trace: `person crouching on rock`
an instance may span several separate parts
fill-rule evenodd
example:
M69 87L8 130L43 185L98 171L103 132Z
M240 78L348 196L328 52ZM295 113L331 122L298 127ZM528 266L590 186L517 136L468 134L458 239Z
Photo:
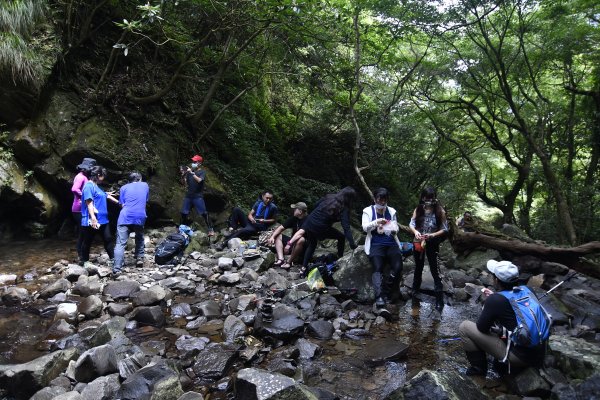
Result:
M471 321L464 321L458 326L465 354L471 366L466 371L466 375L475 376L486 376L488 366L486 353L492 355L496 360L495 367L506 364L498 364L498 360L506 359L511 367L520 368L530 366L541 367L545 354L545 341L534 347L525 347L514 344L507 348L509 339L505 337L503 327L509 331L514 331L517 326L517 317L509 299L500 293L495 293L485 287L482 291L485 298L483 309L476 323ZM494 276L494 285L496 289L502 292L506 291L511 292L518 285L519 271L517 266L508 261L501 261L489 260L486 267Z
M88 261L91 247L94 238L97 232L101 234L105 249L111 261L114 259L114 244L109 225L107 205L107 199L115 203L120 202L114 197L112 192L107 193L99 187L99 184L104 181L107 173L106 169L100 166L93 166L90 171L90 179L84 186L82 194L82 219L81 224L83 237L82 252L82 264Z
M398 226L396 218L396 210L388 205L389 194L386 188L378 188L373 192L374 204L363 209L362 226L367 235L364 248L365 252L369 257L373 269L372 280L375 292L375 304L377 308L385 307L393 290L397 290L402 274L403 262L399 239L397 238ZM383 270L386 262L390 265L390 271L387 277L383 277Z
M288 245L291 238L282 233L287 229L292 229L292 237L300 229L306 220L307 212L307 205L303 202L298 202L291 205L291 207L294 211L292 216L287 219L283 224L275 229L267 241L271 246L275 246L277 256L277 260L274 264L275 267L280 267L286 269L290 268L297 257L303 254L305 240L303 237L297 240L294 245ZM284 255L290 255L287 261L284 260Z
M278 212L278 208L273 202L274 196L272 190L265 190L260 196L260 198L256 201L247 215L238 207L233 207L231 215L229 219L229 229L233 232L224 241L221 245L216 248L223 249L227 245L228 241L234 238L246 239L259 232L267 230L271 225L275 223Z

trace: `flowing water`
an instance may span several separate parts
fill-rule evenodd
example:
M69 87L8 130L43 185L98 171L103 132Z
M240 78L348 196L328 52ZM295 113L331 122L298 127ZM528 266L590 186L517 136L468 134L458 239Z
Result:
M464 302L446 306L441 316L432 310L434 298L423 294L420 304L414 304L410 301L392 308L393 318L391 322L371 327L370 336L317 342L323 349L321 356L315 360L302 364L303 379L306 384L335 392L343 398L362 399L377 399L383 397L402 385L423 369L465 371L465 360L457 330L461 321L465 319L476 319L480 308ZM0 307L0 364L26 362L47 353L50 342L44 335L52 321L39 314L44 307L38 303L37 307L20 308L16 307ZM31 293L43 285L36 278L42 275L61 259L75 261L75 241L45 240L18 242L0 246L0 274L17 274L19 287L26 287ZM366 349L373 345L384 346L390 341L399 341L409 345L407 354L399 360L389 361L376 364L366 362L364 355ZM154 329L128 333L134 342L165 338L165 332ZM215 388L211 398L230 398L231 394ZM369 313L370 307L360 305L359 310Z

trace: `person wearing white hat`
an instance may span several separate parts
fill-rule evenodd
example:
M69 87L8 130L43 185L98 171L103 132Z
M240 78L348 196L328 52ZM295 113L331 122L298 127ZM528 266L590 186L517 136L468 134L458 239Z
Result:
M506 358L510 366L518 368L541 365L545 354L545 346L527 347L517 345L507 346L507 338L498 336L496 332L501 326L512 332L517 326L517 320L515 312L508 298L485 287L482 291L485 301L482 311L476 323L471 321L462 321L459 330L465 352L470 365L466 371L466 375L477 376L486 376L488 367L487 354L492 355L496 360L494 365L498 366L497 361ZM519 283L519 268L510 261L504 261L488 260L487 269L494 275L494 286L500 291L512 291ZM506 355L507 347L510 351Z

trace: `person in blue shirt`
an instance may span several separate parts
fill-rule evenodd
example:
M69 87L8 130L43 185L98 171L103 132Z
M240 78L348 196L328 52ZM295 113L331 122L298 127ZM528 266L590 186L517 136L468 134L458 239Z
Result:
M138 171L131 172L128 179L129 183L120 188L119 202L122 207L119 216L117 224L117 234L114 255L114 259L113 274L119 274L124 264L124 254L127 242L130 232L135 232L135 253L136 265L141 266L143 262L145 249L143 232L146 219L146 205L149 198L149 187L147 183L142 181L142 176Z
M247 215L238 207L233 207L231 215L229 219L229 228L232 233L221 245L216 248L223 249L231 239L237 237L241 239L246 239L259 232L267 230L272 224L276 222L276 217L278 213L278 208L273 202L274 196L272 190L265 190Z
M112 192L107 193L99 187L99 184L104 181L107 173L106 168L99 166L94 166L90 171L90 179L84 186L82 193L82 218L81 223L83 240L81 262L82 264L88 261L91 247L94 238L97 232L101 234L106 252L107 252L111 261L114 259L114 245L109 226L107 203L107 199L115 203L120 202L114 197Z

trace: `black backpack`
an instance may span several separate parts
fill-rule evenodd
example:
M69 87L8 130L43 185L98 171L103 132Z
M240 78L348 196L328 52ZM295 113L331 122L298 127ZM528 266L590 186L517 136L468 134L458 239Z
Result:
M159 265L164 265L168 264L176 257L180 258L183 254L183 252L187 246L188 240L185 234L179 233L174 233L168 235L157 247L155 253L155 263Z

